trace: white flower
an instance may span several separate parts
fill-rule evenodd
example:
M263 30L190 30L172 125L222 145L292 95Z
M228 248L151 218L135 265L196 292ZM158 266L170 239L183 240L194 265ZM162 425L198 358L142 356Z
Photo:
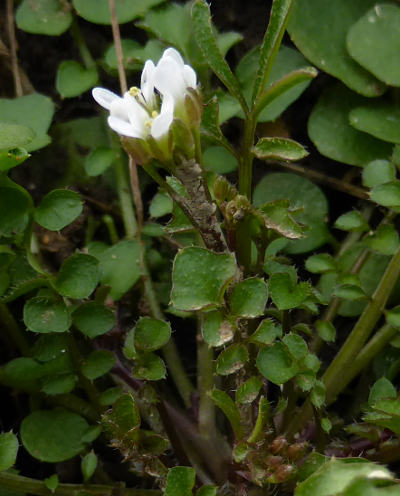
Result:
M150 134L153 138L157 140L167 133L171 124L173 119L174 101L170 95L164 95L160 112L154 111L155 101L154 87L152 92L149 90L151 86L151 78L144 84L144 92L134 88L129 92L127 92L121 97L106 89L102 88L94 88L92 91L93 98L102 106L111 112L108 118L108 123L111 128L119 134L127 137L144 139ZM147 107L145 103L148 102L152 105ZM144 98L144 102L140 101Z
M176 102L183 101L187 88L191 88L196 89L197 83L197 77L193 68L189 65L185 64L179 52L173 48L169 48L165 50L154 71L153 78L155 88L163 95L171 94Z

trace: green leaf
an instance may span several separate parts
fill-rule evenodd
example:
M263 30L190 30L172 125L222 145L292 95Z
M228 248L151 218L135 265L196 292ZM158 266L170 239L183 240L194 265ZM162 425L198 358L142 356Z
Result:
M236 158L222 146L213 146L208 148L207 148L203 154L203 164L206 170L215 172L219 174L226 174L232 172L238 168L238 162Z
M324 273L336 270L335 262L330 254L324 253L319 253L321 254L311 255L306 261L305 266L308 271L312 273Z
M250 404L256 399L263 384L263 382L261 378L257 376L253 376L248 379L244 383L240 385L236 391L235 402L241 404Z
M76 374L65 373L67 374L59 374L50 376L46 376L43 380L43 385L41 391L49 395L66 394L71 392L75 387L77 380Z
M79 415L60 408L53 410L38 410L33 412L24 419L21 425L21 440L26 450L35 458L41 461L51 463L56 463L71 459L80 453L86 447L82 441L82 437L87 430L89 426L85 419Z
M367 100L341 85L334 85L324 92L313 109L308 122L308 132L310 138L316 146L320 153L336 161L351 165L362 166L376 159L381 159L389 157L391 153L391 146L387 143L381 141L370 135L354 129L349 122L349 111L364 104Z
M112 352L105 350L96 350L89 354L82 366L82 372L84 376L91 380L97 379L97 378L102 376L109 372L116 362L116 358Z
M92 450L83 457L81 463L81 468L83 476L84 482L88 482L94 473L96 469L98 461L96 454Z
M157 355L150 352L140 354L136 360L135 367L133 371L133 376L140 379L144 379L154 381L164 379L166 376L166 368L164 363L162 359Z
M375 186L389 182L394 181L396 177L396 169L394 165L387 160L374 160L365 166L362 171L362 181L364 186L371 188Z
M307 344L303 338L294 332L290 332L284 336L282 340L289 350L292 356L297 360L301 360L306 356L308 352L308 348Z
M263 315L268 296L268 289L264 280L257 278L250 278L236 284L233 288L229 296L229 300L230 310L233 315L244 318L254 318Z
M294 4L288 27L289 34L297 47L305 56L309 60L319 68L343 81L347 86L357 92L366 96L377 96L383 93L386 86L360 66L348 55L346 47L346 38L349 28L371 7L375 4L375 0L337 0L333 2L329 0L297 0Z
M82 212L82 203L79 195L73 191L60 189L58 190L54 190L47 194L36 209L34 213L34 217L37 223L49 230L53 231L57 231L62 229L74 221Z
M216 362L216 370L217 374L222 375L229 375L236 372L242 368L249 359L247 348L243 345L239 344L233 344L220 353Z
M234 256L230 254L218 254L203 248L195 247L186 247L175 256L172 278L173 285L171 295L171 302L175 308L185 311L190 311L215 307L221 303L224 291L227 285L233 278L236 272L236 262Z
M16 23L19 28L29 33L56 36L60 35L68 29L72 22L72 15L68 8L59 0L23 0L16 12Z
M23 188L11 187L0 187L0 236L11 236L22 233L25 229L28 223L30 210L32 201L29 194Z
M123 393L122 389L118 387L112 387L102 392L99 397L99 403L104 406L108 406L112 405L120 398Z
M40 296L29 299L25 304L23 314L24 323L29 330L41 333L64 332L68 330L71 324L71 317L65 304L62 300L41 296Z
M18 449L19 444L16 435L12 432L5 433L0 433L0 471L5 471L12 467L15 463L17 455Z
M378 401L383 399L390 398L395 399L397 396L397 390L389 380L385 377L382 377L376 381L372 387L369 394L368 401L369 404L372 405Z
M285 250L290 253L302 253L313 250L325 243L329 238L329 234L326 223L326 219L328 215L328 203L323 193L320 188L307 179L297 175L289 173L274 173L267 175L259 182L255 188L253 197L254 205L258 206L264 203L279 200L289 200L291 209L300 210L296 215L296 221L306 225L309 229L304 234L304 239L298 239L289 243Z
M330 461L324 463L311 475L297 486L296 491L296 496L336 496L343 493L347 486L357 479L363 478L367 478L375 473L387 479L391 479L391 474L384 466L358 458L337 459L333 457Z
M149 212L151 217L156 218L162 217L168 214L172 213L173 206L173 202L170 196L164 191L159 191L153 198L150 203Z
M191 496L194 486L196 477L196 473L194 469L190 467L177 466L169 469L167 476L166 482L165 493L164 491L165 496Z
M400 133L399 129L400 123L400 105L380 99L378 101L368 102L363 107L357 107L350 111L349 116L349 122L357 130L362 131L384 141L392 143L400 143Z
M98 81L98 74L95 66L86 68L81 64L74 60L64 60L58 66L56 78L56 89L62 98L70 98L78 96L95 86Z
M298 239L303 237L304 226L297 222L293 218L289 200L277 200L263 204L256 212L260 215L260 220L267 229L271 229L284 236L289 239ZM294 214L298 213L296 210Z
M207 62L211 68L233 96L239 101L244 111L247 112L247 104L242 94L240 86L236 78L231 71L228 65L220 51L216 41L211 23L211 16L208 4L203 0L196 0L193 5L192 10L192 15L194 35L199 46Z
M146 61L150 59L151 60L156 61L160 59L165 46L162 42L157 39L152 39L147 42L145 46L140 45L138 42L130 39L122 39L121 43L123 55L123 64L126 70L133 70L137 71L141 70ZM111 44L104 54L104 58L103 59L106 66L111 69L117 71L118 69L118 62L114 43Z
M138 242L134 240L121 241L104 251L98 256L100 263L102 274L101 283L111 286L110 297L116 301L120 299L137 281L141 275L140 262L140 248Z
M87 302L79 306L73 313L73 321L76 326L83 334L92 339L108 332L115 326L115 319L114 314L110 309L99 303L95 302Z
M325 385L322 381L318 380L315 383L310 395L310 399L312 404L318 409L322 407L325 403L326 395L326 389Z
M49 477L44 479L45 484L47 488L48 489L52 492L54 492L57 488L59 484L59 479L57 474L53 474L53 475Z
M257 73L255 79L253 91L253 100L255 102L264 87L271 70L287 25L289 13L292 7L293 0L275 0L272 5L269 21L263 42L260 49L260 54Z
M260 349L257 357L256 364L258 369L262 375L273 383L278 385L286 383L289 380L296 375L299 370L297 363L287 348L283 343L275 343L270 347Z
M388 183L382 184L376 186L371 190L370 195L371 200L383 206L390 207L400 207L400 181L396 180Z
M7 151L0 151L0 171L7 171L12 168L23 163L25 160L31 156L24 148L17 148Z
M311 293L311 287L309 283L302 282L296 285L292 281L288 273L276 273L271 276L269 283L270 294L273 301L279 310L286 310L300 306Z
M201 132L206 136L216 143L222 146L228 150L234 156L234 151L228 140L224 136L221 131L220 126L220 120L219 113L220 107L217 98L215 96L204 105L201 126ZM238 111L236 109L233 115Z
M322 320L318 320L315 324L316 329L321 339L326 342L334 342L336 338L336 330L334 326L331 322Z
M369 230L370 228L364 216L358 210L353 210L344 214L343 214L335 221L334 226L338 229L345 231L356 232L364 232Z
M309 155L302 145L293 140L285 138L261 138L252 150L256 157L262 160L270 160L297 161Z
M217 389L213 389L210 393L211 398L217 406L219 408L220 408L229 421L234 432L236 439L241 439L243 436L243 430L241 424L239 411L237 407L232 399L228 394L223 391Z
M51 123L54 112L54 105L50 98L40 94L36 93L12 99L0 99L0 109L1 121L5 123L16 124L28 127L35 133L35 137L23 147L28 151L33 151L41 148L49 144L51 140L47 133L47 131Z
M350 54L357 62L380 80L391 86L400 86L400 70L398 66L398 55L400 48L400 9L397 5L393 5L388 3L378 3L361 17L360 19L351 26L347 35L347 48Z
M268 345L273 343L277 337L282 337L282 326L278 325L271 319L264 319L259 325L254 333L249 338L250 342L261 345Z
M135 326L134 335L134 344L137 349L145 351L153 351L163 347L169 340L171 336L171 327L169 323L165 321L148 317L141 317Z
M85 159L84 166L86 172L90 177L94 177L98 176L102 174L111 166L114 161L116 157L115 150L107 147L98 147L93 149Z
M375 251L384 255L394 255L398 249L400 244L399 235L395 227L391 224L384 224L379 226L375 233L365 239L364 238L364 242L371 250Z
M399 329L400 325L400 306L396 306L390 310L386 311L386 321L391 325Z
M139 409L134 399L131 394L127 393L121 396L114 404L111 411L108 411L102 418L103 423L111 423L112 428L119 437L123 437L131 431L136 430L140 427L141 421Z
M215 486L208 485L204 485L197 490L196 495L197 496L217 496L217 492L218 488Z
M233 337L233 330L232 326L229 321L224 319L224 315L218 310L203 313L203 319L202 334L203 338L208 345L216 347L221 346L230 341Z
M0 122L0 150L11 150L15 148L23 146L31 142L35 135L34 131L28 127L20 125Z
M62 265L55 281L55 285L59 293L64 296L79 299L86 298L95 290L100 278L100 271L98 259L90 255L77 253L65 260Z
M108 0L73 0L73 4L79 16L90 22L97 24L111 25L111 21L110 10ZM119 24L124 24L144 15L150 8L159 4L163 0L143 0L138 3L136 2L128 2L124 0L115 0L115 7L117 19Z
M35 343L32 349L32 356L41 362L48 362L58 357L64 353L68 346L68 339L66 334L46 334L39 337Z

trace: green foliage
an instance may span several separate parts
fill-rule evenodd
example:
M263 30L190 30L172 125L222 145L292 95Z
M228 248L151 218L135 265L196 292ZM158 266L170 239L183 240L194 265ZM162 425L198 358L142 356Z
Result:
M33 2L29 0L23 0L16 12L16 21L18 28L33 34L40 34L52 36L59 36L68 29L71 24L73 18L71 12L66 9L61 0L36 0Z
M91 339L104 334L111 330L115 324L115 319L113 313L110 309L99 303L95 302L88 302L79 306L73 313L73 321L76 326L83 334Z
M56 79L56 88L57 90L63 98L72 98L80 95L95 86L98 80L98 74L95 67L91 67L85 68L79 63L73 60L66 60L61 62L58 68Z
M88 482L94 473L96 469L98 461L96 454L92 451L91 451L83 457L81 463L81 468L83 476L85 482Z
M294 161L299 160L309 155L302 145L292 140L280 138L261 138L255 146L254 149L254 153L257 158L264 160L279 160Z
M225 349L218 357L216 364L216 372L220 375L229 375L236 372L242 368L248 360L248 353L247 348L243 345L233 344Z
M134 330L134 343L136 348L143 351L154 351L164 346L169 340L171 336L171 328L169 323L164 321L159 320L148 317L142 317L137 323Z
M35 135L34 131L28 127L16 124L4 123L0 123L0 150L10 150L27 144L32 141Z
M60 299L56 298L52 295L40 296L32 298L25 303L23 316L26 327L32 331L41 333L64 332L71 326L71 317L65 303Z
M191 496L192 492L195 482L196 474L194 469L190 467L182 467L178 466L170 469L167 476L165 491L165 496Z
M0 433L0 471L7 470L14 465L16 458L18 450L18 440L15 434L10 432L6 433Z
M239 439L243 436L243 432L240 420L240 416L239 411L237 407L232 399L228 394L223 391L215 389L210 392L210 397L214 402L222 411L229 421L237 439Z
M86 298L93 292L99 281L100 277L99 261L93 256L85 254L74 254L66 260L63 263L55 281L55 285L59 293L64 296L77 299Z
M79 195L73 191L65 190L53 190L43 198L41 203L34 212L34 217L36 222L47 229L54 231L57 231L63 228L75 220L82 213L82 204Z
M275 384L283 384L296 375L299 370L297 363L287 347L283 343L277 342L270 347L261 349L258 354L257 359L257 368L264 377Z
M93 380L98 378L110 371L114 364L116 360L112 352L105 350L96 350L89 354L86 360L82 366L82 372L88 379Z
M263 279L251 278L239 283L234 286L229 297L230 310L233 315L244 318L254 318L263 315L268 295L268 289L266 284Z

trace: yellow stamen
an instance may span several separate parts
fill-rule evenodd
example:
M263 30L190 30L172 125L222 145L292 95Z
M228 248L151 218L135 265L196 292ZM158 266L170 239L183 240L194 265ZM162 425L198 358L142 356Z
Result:
M141 94L141 92L139 88L134 86L129 89L129 93L132 97L136 97Z
M152 124L152 120L148 120L145 122L145 126L149 128L151 128Z
M156 118L159 114L156 110L153 110L151 114L152 118Z

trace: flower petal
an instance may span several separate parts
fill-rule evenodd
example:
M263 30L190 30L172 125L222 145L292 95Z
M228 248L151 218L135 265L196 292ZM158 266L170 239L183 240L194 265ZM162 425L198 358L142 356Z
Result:
M122 98L118 98L113 101L110 106L110 116L115 117L128 123L129 123L129 117L125 100Z
M116 101L117 100L121 100L121 97L107 89L98 87L92 89L92 95L96 102L104 108L108 110L110 110L110 109L112 102Z
M159 139L168 132L173 120L173 113L169 112L167 113L162 113L155 118L152 123L151 130L151 135L157 140Z
M111 129L112 129L119 134L125 136L135 138L144 138L143 134L138 130L137 130L129 123L116 117L110 115L108 118L108 123Z
M161 59L156 68L154 79L154 84L157 89L163 96L168 93L172 95L175 99L180 100L183 98L186 85L183 77L182 68L176 61L176 60L170 57L166 57Z
M124 99L125 109L127 113L130 122L136 129L140 129L144 128L145 124L149 119L149 115L145 108L133 97L128 93L124 93Z
M197 78L196 73L192 67L188 65L185 64L183 68L183 75L186 85L186 87L189 87L195 89L197 85Z
M164 51L160 61L165 58L171 57L173 59L177 62L179 66L183 66L184 64L183 58L177 50L171 47Z
M156 103L154 88L154 82L155 66L152 60L147 60L143 69L141 77L141 89L145 102L149 107L154 108Z

